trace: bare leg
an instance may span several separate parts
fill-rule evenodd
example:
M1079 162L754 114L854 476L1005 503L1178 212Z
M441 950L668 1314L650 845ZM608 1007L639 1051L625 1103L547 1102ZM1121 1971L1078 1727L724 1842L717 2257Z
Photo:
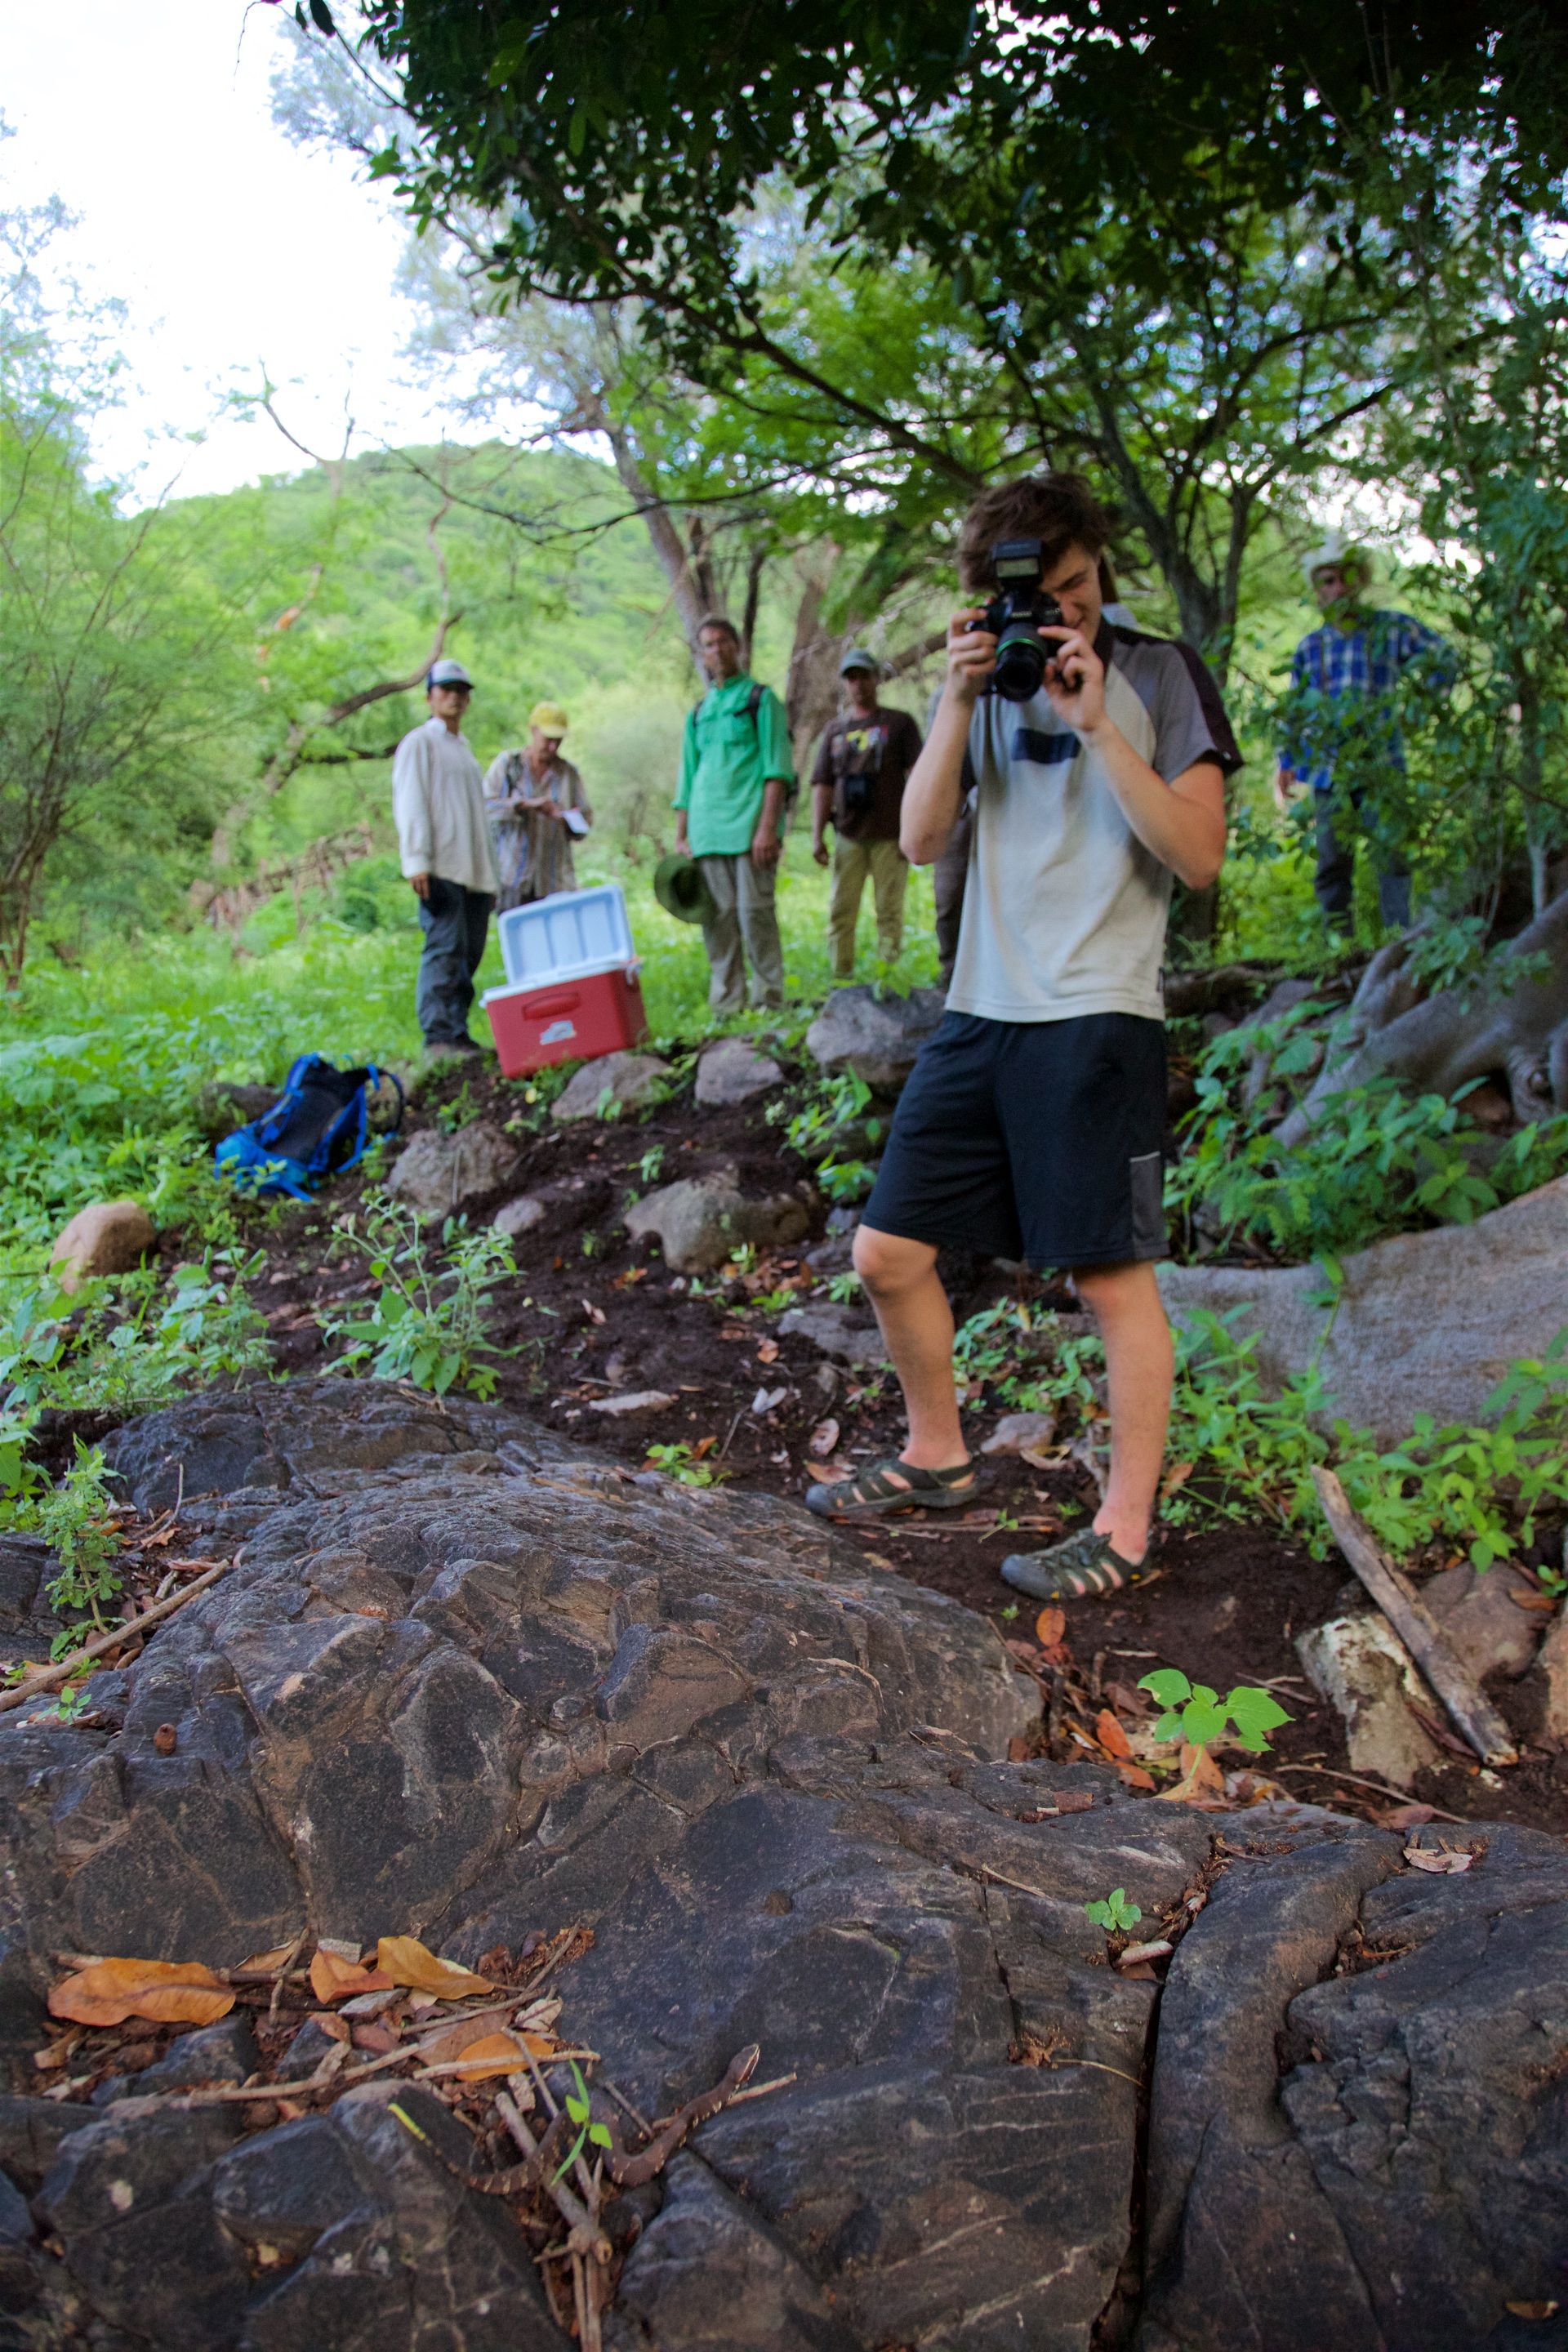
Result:
M1106 1495L1093 1523L1096 1531L1110 1536L1119 1557L1136 1566L1147 1552L1166 1441L1173 1373L1173 1354L1170 1330L1151 1263L1131 1263L1075 1273L1075 1286L1099 1324L1106 1352L1111 1428L1110 1474Z
M952 1367L954 1325L947 1297L936 1271L937 1250L931 1245L891 1235L860 1224L855 1234L854 1265L871 1299L904 1396L910 1433L900 1458L912 1465L930 1471L955 1467L968 1460L968 1449L961 1430Z

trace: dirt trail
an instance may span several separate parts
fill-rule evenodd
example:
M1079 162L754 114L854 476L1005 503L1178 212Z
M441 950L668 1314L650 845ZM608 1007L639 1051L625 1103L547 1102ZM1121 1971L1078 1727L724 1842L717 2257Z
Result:
M897 1448L901 1432L891 1375L828 1374L814 1343L777 1333L780 1300L826 1302L830 1274L805 1262L825 1236L825 1208L804 1243L763 1259L727 1299L707 1277L700 1296L668 1272L650 1244L630 1243L618 1220L628 1195L731 1161L746 1192L775 1192L812 1174L755 1104L718 1112L696 1108L689 1087L652 1112L519 1133L520 1164L502 1192L469 1208L475 1223L524 1191L545 1199L546 1219L516 1242L519 1279L491 1327L504 1347L497 1399L639 1465L650 1445L687 1444L737 1486L799 1497L815 1474L810 1437L829 1415L839 1423L838 1455L851 1462ZM1153 1665L1172 1664L1223 1691L1238 1682L1270 1685L1294 1718L1275 1738L1268 1764L1292 1794L1375 1818L1399 1801L1331 1777L1349 1770L1341 1725L1302 1681L1292 1637L1329 1613L1348 1571L1268 1527L1213 1521L1158 1536L1147 1581L1113 1603L1067 1606L1069 1693L1090 1723L1108 1692L1113 1707ZM923 1514L851 1532L899 1572L985 1612L1015 1642L1032 1637L1034 1612L998 1580L1005 1554L1079 1524L1094 1498L1089 1475L1075 1465L1041 1472L1010 1455L986 1460L982 1502L957 1522ZM367 1286L353 1260L326 1257L331 1221L356 1199L353 1179L260 1234L272 1262L253 1292L269 1318L279 1370L317 1372L331 1360L312 1317L322 1305ZM1533 1759L1504 1775L1487 1775L1457 1755L1413 1792L1445 1811L1562 1830L1568 1820L1568 1756ZM504 1128L523 1111L523 1092L484 1066L433 1082L410 1113L409 1129L433 1123L447 1105ZM1018 1288L986 1262L943 1263L959 1320ZM1534 1728L1543 1697L1535 1674L1518 1685L1494 1680L1491 1696L1520 1734ZM622 1418L593 1411L596 1400L649 1389L675 1395L671 1407ZM1067 1288L1024 1277L1028 1296L1066 1311L1074 1304ZM976 1446L993 1431L1003 1409L989 1395L972 1419ZM752 1412L760 1391L785 1393L765 1414ZM1057 1753L1085 1752L1064 1729Z

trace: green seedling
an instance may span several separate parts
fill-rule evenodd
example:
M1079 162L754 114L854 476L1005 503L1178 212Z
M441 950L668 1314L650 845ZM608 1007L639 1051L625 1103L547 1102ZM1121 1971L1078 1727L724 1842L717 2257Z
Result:
M59 1485L43 1496L35 1507L32 1522L60 1561L58 1572L45 1588L51 1606L58 1614L87 1612L97 1633L107 1631L100 1606L120 1593L122 1580L112 1561L122 1545L100 1447L85 1447L76 1440L76 1460ZM67 1651L76 1643L75 1631L62 1637Z
M643 1153L637 1164L641 1181L646 1187L658 1183L663 1166L667 1148L661 1143L652 1146Z
M1268 1749L1269 1731L1292 1719L1268 1691L1255 1686L1235 1686L1223 1701L1210 1686L1192 1684L1179 1669L1158 1669L1141 1678L1139 1685L1165 1710L1152 1727L1156 1739L1181 1740L1191 1747L1204 1747L1226 1737L1256 1755Z
M827 1286L829 1297L836 1303L849 1304L858 1299L863 1289L858 1274L850 1270L833 1276Z
M552 2184L559 2181L575 2162L587 2143L608 2151L613 2145L608 2127L591 2119L591 2105L586 2085L576 2060L570 2063L575 2090L566 2095L565 2107L569 2120L578 2126L577 2136L553 2177Z
M1118 1887L1106 1898L1084 1905L1085 1915L1091 1923L1103 1928L1108 1934L1129 1931L1142 1916L1141 1906L1127 1900L1124 1888Z
M725 1475L696 1456L691 1446L683 1443L651 1444L645 1458L647 1465L675 1478L679 1483L694 1487L710 1487Z

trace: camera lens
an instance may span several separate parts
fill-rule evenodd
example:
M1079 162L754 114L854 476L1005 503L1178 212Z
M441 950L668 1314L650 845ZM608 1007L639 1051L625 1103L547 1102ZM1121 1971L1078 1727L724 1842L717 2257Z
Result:
M1000 636L993 681L995 692L1004 698L1016 703L1029 700L1042 689L1047 656L1032 622L1015 621L1005 625Z

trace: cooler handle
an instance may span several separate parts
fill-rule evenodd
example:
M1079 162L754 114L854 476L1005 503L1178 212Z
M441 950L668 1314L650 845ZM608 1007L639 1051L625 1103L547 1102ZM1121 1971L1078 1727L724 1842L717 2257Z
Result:
M525 1010L529 1019L548 1019L569 1013L578 1008L582 1001L580 992L569 991L564 992L529 998Z

